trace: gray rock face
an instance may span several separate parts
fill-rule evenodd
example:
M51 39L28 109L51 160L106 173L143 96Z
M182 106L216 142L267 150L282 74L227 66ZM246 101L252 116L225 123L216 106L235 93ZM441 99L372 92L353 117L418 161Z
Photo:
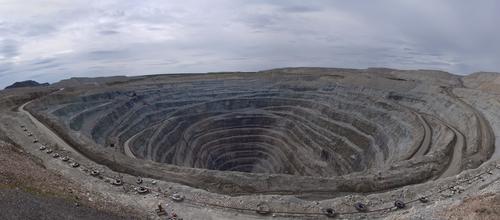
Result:
M44 119L88 156L120 170L176 182L225 194L267 193L294 194L308 193L313 194L381 191L458 174L463 170L477 167L493 155L495 144L494 131L484 114L458 93L465 88L462 78L447 73L434 71L403 71L387 69L369 69L363 70L312 68L290 68L251 73L238 73L156 76L133 78L97 85L88 84L42 98L30 105L30 111Z

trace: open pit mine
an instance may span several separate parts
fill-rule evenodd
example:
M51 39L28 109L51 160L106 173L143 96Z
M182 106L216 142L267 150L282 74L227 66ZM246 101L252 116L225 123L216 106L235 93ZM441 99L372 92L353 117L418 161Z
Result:
M485 217L493 219L499 216L500 169L498 136L500 132L500 73L476 73L463 77L440 71L424 70L304 68L285 68L257 72L157 75L129 77L73 78L43 87L9 89L1 92L0 130L3 144L15 146L38 161L46 169L71 182L87 193L83 198L101 198L109 206L128 207L142 219L382 219L443 219ZM93 203L81 198L80 204ZM486 214L474 210L486 208Z

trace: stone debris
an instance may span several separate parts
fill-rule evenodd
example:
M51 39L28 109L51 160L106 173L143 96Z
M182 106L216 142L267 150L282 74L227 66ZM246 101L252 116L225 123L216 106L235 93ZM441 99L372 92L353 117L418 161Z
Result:
M328 217L337 217L338 215L338 213L332 208L327 208L323 209L324 214Z
M143 179L139 177L138 177L136 181L137 184L142 184L143 183Z
M101 173L97 170L92 170L90 174L93 176L99 176L100 174Z
M140 194L144 194L149 192L149 189L143 186L140 186L135 188L136 192Z
M271 210L269 204L268 204L264 202L259 202L261 203L257 204L257 208L256 212L262 215L266 215L271 213Z
M396 200L394 203L394 206L399 209L402 209L406 207L406 204L404 202L400 200Z
M123 181L120 179L115 179L112 181L112 185L119 186L123 185Z
M184 196L183 196L179 194L176 193L172 194L170 198L174 201L176 202L180 202L184 200Z
M368 211L368 208L364 203L358 202L354 204L355 209L360 212L364 212Z
M166 214L168 214L164 208L163 208L161 204L158 204L158 207L155 211L158 216L168 215Z

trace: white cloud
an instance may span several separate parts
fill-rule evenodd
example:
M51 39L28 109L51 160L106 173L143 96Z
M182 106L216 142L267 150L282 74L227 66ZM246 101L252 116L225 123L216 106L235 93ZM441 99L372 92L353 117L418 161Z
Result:
M233 70L248 71L289 66L319 66L363 68L373 66L382 66L400 68L430 68L462 73L483 70L498 71L500 67L500 44L492 43L500 38L500 31L496 26L500 3L486 0L481 2L459 1L393 1L389 0L373 2L359 1L288 1L280 0L272 1L214 0L210 1L180 0L165 1L155 0L132 0L128 1L108 0L74 1L60 0L37 1L0 0L0 88L15 81L32 78L42 81L54 81L73 76L86 76L128 74L148 74L174 72L199 72Z

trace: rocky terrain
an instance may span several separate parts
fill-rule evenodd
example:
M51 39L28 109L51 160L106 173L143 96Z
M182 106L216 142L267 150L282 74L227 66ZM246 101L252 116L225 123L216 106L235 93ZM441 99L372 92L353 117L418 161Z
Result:
M498 219L500 164L497 137L500 133L500 73L477 73L461 76L439 71L423 70L304 68L286 68L252 73L223 73L92 78L73 78L45 87L5 90L0 93L2 139L25 153L29 160L35 161L67 182L61 183L86 192L89 198L96 197L87 206L97 207L103 203L129 210L127 216L151 219L327 219L332 218L363 219ZM104 213L118 213L112 209L103 209ZM9 179L17 176L15 171L11 171ZM22 182L37 181L25 178Z
M35 81L31 80L26 80L28 81L16 82L9 86L5 87L5 89L11 89L16 88L29 87L46 86L50 85L48 84L50 83L39 83Z

